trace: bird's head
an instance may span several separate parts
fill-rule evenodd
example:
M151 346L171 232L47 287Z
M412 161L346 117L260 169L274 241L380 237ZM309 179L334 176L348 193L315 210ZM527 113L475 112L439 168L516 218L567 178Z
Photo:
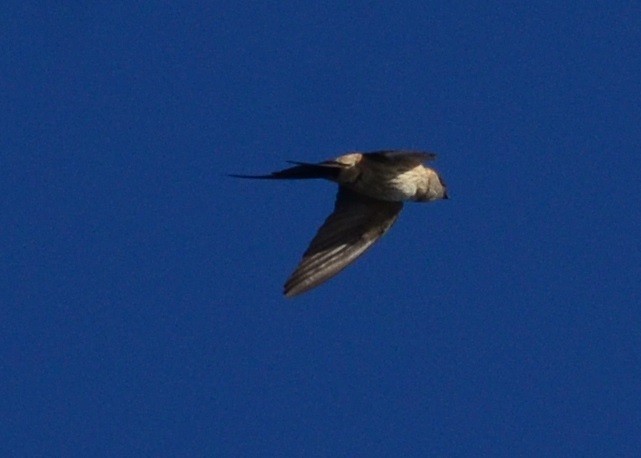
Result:
M449 199L448 191L447 189L447 185L441 175L437 172L436 171L436 176L438 180L438 186L436 186L437 190L437 198L444 199Z

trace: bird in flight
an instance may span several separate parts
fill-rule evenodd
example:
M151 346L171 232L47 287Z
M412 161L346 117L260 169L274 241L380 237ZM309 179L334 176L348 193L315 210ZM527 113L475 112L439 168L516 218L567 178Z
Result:
M364 153L356 152L318 163L291 162L295 166L266 175L230 175L239 178L262 179L324 179L336 182L339 186L333 213L325 220L305 252L301 261L284 285L284 296L292 297L308 291L333 277L354 261L387 232L397 219L405 201L428 202L448 198L446 184L436 170L423 166L425 162L434 160L436 155L432 153L400 150L387 150Z

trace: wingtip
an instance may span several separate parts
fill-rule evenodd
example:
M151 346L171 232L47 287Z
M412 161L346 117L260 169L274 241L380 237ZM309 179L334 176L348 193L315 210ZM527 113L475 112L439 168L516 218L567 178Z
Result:
M288 283L286 283L283 288L283 295L288 299L290 299L303 293L305 291L298 289L297 291L296 285L293 286Z
M293 276L283 285L283 294L286 298L290 299L300 295L307 292L312 289L318 285L309 285L306 281L296 280Z

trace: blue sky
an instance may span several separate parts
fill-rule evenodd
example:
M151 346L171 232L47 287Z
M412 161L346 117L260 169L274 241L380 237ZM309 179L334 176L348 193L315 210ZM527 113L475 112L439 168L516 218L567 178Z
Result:
M2 258L0 264L1 452L15 456L633 456L641 454L641 203L641 10L632 2L356 2L347 3L122 2L57 5L22 1L2 8L0 179ZM410 147L439 153L435 166L449 183L450 201L407 205L393 229L369 252L332 281L292 301L282 297L282 285L334 203L335 186L325 182L249 182L226 177L227 173L267 173L287 166L285 160L320 161L351 151Z

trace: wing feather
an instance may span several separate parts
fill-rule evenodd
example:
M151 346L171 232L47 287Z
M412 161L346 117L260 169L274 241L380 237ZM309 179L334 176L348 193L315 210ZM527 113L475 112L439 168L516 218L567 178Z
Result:
M403 206L402 202L391 202L381 201L358 194L343 187L339 187L334 211L325 221L305 252L302 260L285 284L284 291L286 296L291 297L307 291L321 284L337 274L360 256L379 239L395 222Z
M428 161L436 160L436 154L430 152L403 150L383 150L381 151L376 151L365 154L365 158L370 160L379 162L403 164L404 163L410 165L420 165Z

